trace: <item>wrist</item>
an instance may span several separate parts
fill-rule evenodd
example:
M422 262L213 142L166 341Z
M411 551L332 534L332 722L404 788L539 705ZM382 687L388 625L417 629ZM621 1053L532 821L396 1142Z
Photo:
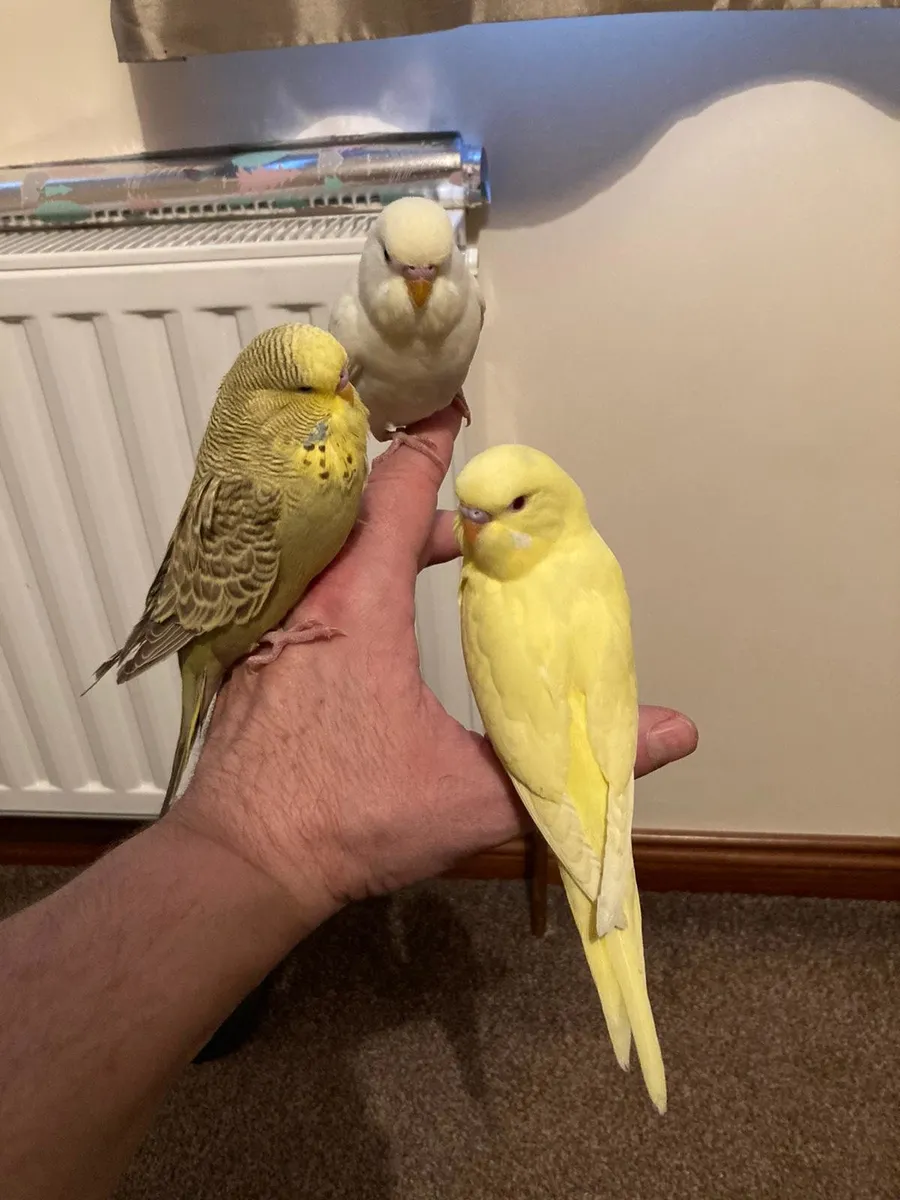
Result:
M190 785L181 799L157 824L156 828L169 829L173 837L193 846L193 851L209 862L210 868L241 879L244 885L254 891L263 903L271 906L273 917L295 933L295 943L338 911L341 905L332 892L320 867L323 847L310 845L294 831L277 830L261 813L274 811L274 806L267 806L262 798L256 797L255 812L248 812L238 795L221 796L213 793L208 778Z

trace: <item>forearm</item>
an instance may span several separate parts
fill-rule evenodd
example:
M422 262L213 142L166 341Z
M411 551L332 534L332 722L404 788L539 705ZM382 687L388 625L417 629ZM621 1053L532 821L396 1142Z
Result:
M259 870L213 842L167 819L129 840L48 899L0 924L0 1177L5 1200L91 1200L109 1195L170 1085L233 1007L308 931L329 915L328 903L293 899Z

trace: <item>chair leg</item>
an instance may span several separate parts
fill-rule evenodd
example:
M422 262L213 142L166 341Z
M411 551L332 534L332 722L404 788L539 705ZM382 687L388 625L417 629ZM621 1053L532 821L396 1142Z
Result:
M547 921L548 860L549 854L547 845L540 833L535 830L531 836L531 869L529 882L531 931L534 937L543 937L546 931Z

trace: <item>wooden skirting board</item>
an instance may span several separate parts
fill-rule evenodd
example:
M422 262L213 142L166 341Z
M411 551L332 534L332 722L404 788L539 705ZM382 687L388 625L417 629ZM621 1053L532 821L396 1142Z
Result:
M741 834L669 831L647 831L634 833L634 854L639 886L644 891L730 892L844 898L900 899L900 838L875 838ZM86 864L141 827L142 822L113 820L0 817L0 864L77 866ZM540 887L544 871L551 883L560 881L554 860L545 863L532 837L522 837L465 861L448 873L450 877L485 879L535 879Z
M636 831L633 836L635 867L641 891L729 892L838 898L900 899L900 838L873 838L712 833L672 831ZM527 863L535 856L524 837L459 865L451 875L468 878L527 878L530 874ZM549 881L559 883L559 872L551 855Z

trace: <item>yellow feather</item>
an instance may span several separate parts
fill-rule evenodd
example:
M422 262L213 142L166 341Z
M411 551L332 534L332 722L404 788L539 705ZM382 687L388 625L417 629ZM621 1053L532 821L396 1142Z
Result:
M347 378L347 354L333 336L313 326L290 324L263 331L244 348L222 380L198 454L193 480L162 564L147 595L144 613L120 651L98 668L95 681L115 665L119 683L129 680L177 650L182 674L182 719L163 813L174 796L191 751L225 673L288 615L311 583L339 552L355 523L367 474L367 410Z
M598 938L592 926L592 906L590 901L574 882L565 868L561 867L560 872L567 898L599 996L608 1031L618 1064L624 1071L630 1067L631 1027L623 995L609 953L606 938Z
M664 1068L646 986L640 909L631 850L633 779L638 711L627 593L617 561L591 525L583 495L574 482L546 455L524 446L498 446L474 458L456 481L460 507L456 528L465 555L460 590L462 644L469 678L487 733L525 805L560 862L565 891L597 990L617 1060L627 1070L633 1036L649 1096L661 1113L667 1104Z

